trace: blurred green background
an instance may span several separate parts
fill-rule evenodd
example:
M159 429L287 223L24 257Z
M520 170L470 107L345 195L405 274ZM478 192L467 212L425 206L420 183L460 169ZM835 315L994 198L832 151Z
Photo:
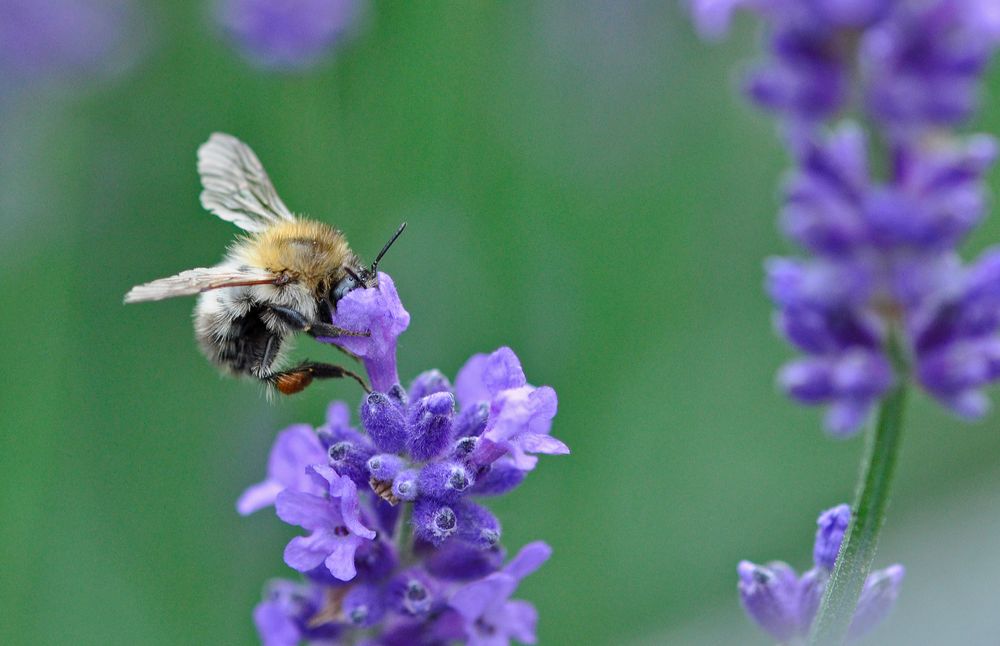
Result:
M545 457L520 490L490 504L503 521L509 550L541 537L555 548L554 558L517 593L539 607L541 644L766 644L739 610L734 569L740 558L808 566L817 512L851 498L862 441L835 442L821 433L819 413L790 404L774 387L774 370L792 353L772 332L762 281L762 258L791 250L775 231L778 180L787 163L770 120L740 102L734 73L754 51L754 25L744 20L725 44L701 43L674 2L470 2L374 3L355 36L323 66L303 74L266 73L246 64L214 30L203 1L149 3L143 56L133 69L86 91L31 90L3 100L0 118L0 248L3 442L0 458L0 642L7 644L186 644L255 642L250 613L267 578L292 574L282 563L282 545L297 532L266 512L241 519L233 503L244 487L261 479L275 432L293 422L321 423L328 399L360 400L353 383L324 383L297 397L269 404L252 384L219 378L192 343L191 299L124 307L120 298L131 285L217 260L236 229L200 209L194 150L214 130L234 133L254 146L290 208L342 227L361 256L370 258L401 220L411 226L384 263L413 319L398 348L404 380L432 366L452 375L470 354L509 344L521 358L530 382L555 386L561 402L553 432L574 450L569 457ZM876 566L902 561L909 568L899 606L868 643L997 643L995 582L1000 576L1000 443L996 414L977 426L961 424L919 395L911 407L895 496ZM1000 76L993 74L979 128L1000 133ZM993 216L968 245L971 253L1000 238L1000 218ZM325 352L300 341L299 355Z

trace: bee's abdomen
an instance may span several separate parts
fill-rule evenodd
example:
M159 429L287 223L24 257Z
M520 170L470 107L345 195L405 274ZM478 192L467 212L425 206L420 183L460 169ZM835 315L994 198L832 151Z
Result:
M265 377L271 374L282 345L282 336L269 329L262 318L263 310L259 305L250 308L245 314L234 316L232 309L210 307L200 302L195 319L196 335L202 350L208 359L231 374Z

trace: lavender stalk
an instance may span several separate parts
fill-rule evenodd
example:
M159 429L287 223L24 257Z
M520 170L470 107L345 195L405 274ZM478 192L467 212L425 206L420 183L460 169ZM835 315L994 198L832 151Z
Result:
M289 541L283 560L305 578L302 582L278 580L268 586L265 600L254 610L254 620L265 646L343 643L370 646L430 646L459 641L475 646L507 645L512 639L535 644L537 613L529 602L511 599L520 581L547 561L552 549L541 541L531 542L509 559L501 542L501 522L478 500L511 492L535 468L538 454L566 454L569 448L549 433L558 403L553 388L529 386L517 356L508 347L471 357L452 382L436 369L419 374L405 390L399 382L396 358L397 339L410 322L390 277L380 273L378 288L352 290L339 301L333 323L345 329L368 329L372 336L333 339L363 361L374 391L362 398L358 411L363 432L352 426L349 407L334 401L321 428L296 425L279 434L271 451L265 480L247 489L236 505L242 515L273 505L279 518L308 532Z
M963 418L982 418L990 405L982 389L1000 378L1000 248L989 249L974 263L965 265L956 249L985 215L987 198L983 177L997 156L996 142L987 135L959 136L956 128L975 112L981 75L1000 41L1000 9L990 0L691 0L695 19L704 36L722 36L735 8L749 9L764 19L766 56L749 74L744 88L751 101L778 116L795 165L787 180L780 224L786 236L806 251L807 258L774 258L766 261L767 289L776 306L776 328L804 355L783 366L778 381L790 396L804 404L826 406L825 428L835 437L851 437L878 411L864 456L852 520L811 635L814 644L839 644L850 638L884 519L901 438L907 388L916 385ZM844 117L860 114L865 124Z
M867 578L873 564L880 532L884 523L903 427L903 419L907 390L907 379L900 379L881 404L877 423L868 436L854 505L853 520L848 527L841 545L832 574L810 634L810 643L815 645L842 644L846 639ZM906 376L907 370L897 344L891 344L898 374Z

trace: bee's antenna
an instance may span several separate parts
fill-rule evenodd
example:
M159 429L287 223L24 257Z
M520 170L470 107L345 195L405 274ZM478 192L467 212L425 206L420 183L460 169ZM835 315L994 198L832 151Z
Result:
M406 222L403 222L395 233L391 238L384 246L373 262L369 271L372 275L376 274L378 264L388 250L398 238L404 230L406 226Z

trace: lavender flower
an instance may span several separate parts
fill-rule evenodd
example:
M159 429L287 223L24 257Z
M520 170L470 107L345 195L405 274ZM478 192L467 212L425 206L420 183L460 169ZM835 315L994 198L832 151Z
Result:
M527 545L505 567L501 521L477 499L512 492L537 465L537 454L568 454L566 445L549 434L558 403L553 388L529 385L516 355L508 348L473 356L459 372L454 386L444 374L433 369L417 376L406 390L397 382L396 341L410 321L390 277L380 273L378 288L353 290L339 302L334 322L348 329L371 329L371 337L331 339L363 359L374 390L360 402L359 415L364 432L352 427L348 405L336 401L328 408L326 423L316 429L300 424L278 434L269 459L267 479L244 492L237 507L244 514L274 503L278 517L311 533L292 539L285 551L286 563L306 576L306 583L279 582L272 585L267 599L253 612L262 639L266 644L320 643L327 639L353 640L367 634L366 645L438 644L459 641L481 645L508 644L511 638L534 644L537 613L530 603L509 599L520 581L547 560L552 550L541 541Z
M360 0L218 0L217 19L246 57L259 66L272 69L291 70L304 69L314 65L324 58L352 27L362 8Z
M4 79L0 85L16 82L30 83L52 78L71 80L80 76L88 77L108 75L126 66L136 58L138 51L136 34L138 11L136 3L125 0L0 0L0 78Z
M997 156L995 141L984 135L960 137L943 129L960 124L974 110L980 75L1000 41L1000 10L990 0L806 0L702 0L694 2L695 17L704 33L719 35L736 7L753 10L765 19L769 57L751 73L746 85L751 101L781 116L796 166L786 181L781 223L784 233L813 256L807 259L778 258L767 261L767 290L777 306L776 326L806 356L785 366L778 380L789 394L803 403L828 405L826 427L835 434L848 435L856 431L900 375L892 363L912 364L917 381L934 397L963 417L979 417L988 407L980 388L999 379L1000 288L996 282L1000 249L989 250L974 264L964 267L955 249L983 218L987 199L983 176ZM830 121L854 103L876 126L870 134L851 121L834 125ZM875 149L887 152L884 177L868 168Z
M356 574L355 557L357 551L364 541L375 539L376 533L360 522L358 493L355 484L349 477L339 475L331 468L321 465L309 466L310 472L327 483L329 490L327 498L292 490L286 490L278 494L275 505L278 516L284 521L313 531L308 537L297 537L290 542L285 551L285 560L288 565L301 572L308 572L323 564L336 579L347 581L353 579Z
M448 604L463 617L469 646L490 646L508 643L513 638L525 643L536 643L535 628L537 621L537 613L531 604L523 601L511 601L510 597L521 579L538 569L551 555L551 548L541 541L526 545L513 560L500 571L464 586L453 594Z
M738 589L743 607L752 620L773 638L782 643L800 643L808 634L833 567L846 529L850 521L850 509L846 504L822 512L817 522L818 526L814 548L814 567L800 576L786 563L775 561L762 566L743 560L738 565ZM867 579L849 631L849 639L858 639L870 631L886 617L894 604L905 572L903 566L897 564L871 573Z

